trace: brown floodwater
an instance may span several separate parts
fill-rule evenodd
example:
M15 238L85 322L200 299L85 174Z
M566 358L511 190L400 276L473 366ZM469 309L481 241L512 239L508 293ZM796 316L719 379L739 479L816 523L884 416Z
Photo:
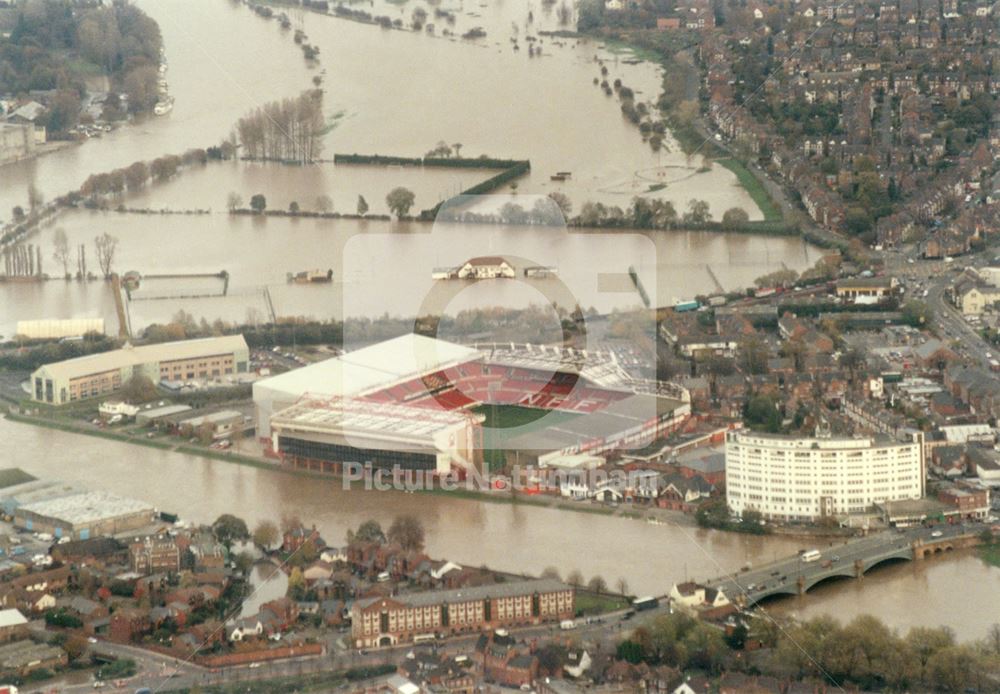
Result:
M570 196L577 211L587 199L625 208L638 193L668 199L682 212L691 198L706 199L717 219L728 207L743 207L756 219L760 211L728 170L682 154L674 143L655 153L620 114L619 103L591 83L604 64L610 80L619 79L636 91L638 101L652 101L660 92L661 68L619 50L591 41L537 37L537 30L559 28L554 7L531 3L453 3L443 7L455 13L454 33L482 25L488 38L473 42L377 27L309 13L293 18L321 49L322 63L308 67L288 34L238 4L224 0L139 2L159 23L164 36L173 111L37 160L0 168L0 211L24 202L31 181L49 198L76 187L92 173L218 141L227 136L238 117L260 103L300 92L322 74L330 129L325 138L325 157L341 151L420 155L441 142L462 144L462 156L529 157L533 170L513 192L530 207L532 197L559 190ZM129 208L213 209L212 216L125 216L85 212L69 213L55 223L66 229L71 245L86 244L94 271L93 237L108 231L121 240L115 269L155 273L230 271L230 298L134 303L129 310L133 330L169 319L181 308L199 318L238 321L275 314L328 318L346 315L404 315L426 297L432 267L456 265L475 255L510 253L556 267L581 306L609 310L638 304L636 292L602 294L594 285L596 257L601 270L620 274L635 265L650 295L661 305L699 293L747 286L758 275L786 266L800 270L813 263L820 253L797 239L673 232L657 235L653 243L626 233L600 239L577 234L569 243L534 230L452 228L431 242L421 227L371 222L230 218L223 214L227 195L265 193L271 210L294 202L313 210L320 195L329 196L339 212L353 212L358 195L365 195L373 213L385 212L385 194L399 184L414 190L417 210L432 206L490 174L481 170L440 170L229 163L210 165L121 200ZM40 286L0 285L0 335L12 335L17 320L104 316L115 330L113 303L105 287L57 281ZM506 305L538 302L552 287L534 286L471 287L449 305L453 310L495 303ZM336 270L335 284L322 288L285 285L285 273L315 268ZM401 5L379 1L370 12L409 17L417 6L434 9L418 0ZM41 245L46 272L58 273L51 258L51 226L30 240ZM539 38L540 57L528 58L526 35ZM572 172L565 183L550 180L556 171Z
M339 480L296 475L44 429L0 419L0 437L4 442L4 465L16 465L39 477L69 480L143 499L196 523L210 522L221 513L235 513L252 525L262 519L279 521L283 514L295 513L307 523L315 523L330 544L343 543L348 529L371 517L387 526L398 513L414 513L426 526L429 554L469 565L485 565L513 572L539 573L547 566L556 566L565 574L578 569L587 579L600 574L611 586L623 577L634 594L665 594L675 581L704 579L739 569L745 563L762 563L793 553L810 541L784 537L755 537L704 530L686 525L653 525L640 520L531 506L494 503L437 495L386 492L344 491ZM910 626L948 624L964 639L982 638L1000 612L1000 570L986 565L971 552L877 570L861 581L844 581L820 587L806 597L771 603L768 609L807 616L830 612L844 621L861 614L872 614L903 630Z

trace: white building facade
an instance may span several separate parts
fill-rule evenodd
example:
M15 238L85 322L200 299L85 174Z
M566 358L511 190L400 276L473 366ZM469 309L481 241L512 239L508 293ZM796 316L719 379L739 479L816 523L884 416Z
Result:
M733 513L741 515L748 510L759 511L765 518L787 521L814 521L818 519L868 511L874 504L888 501L923 498L925 491L925 476L922 432L909 432L905 441L864 438L805 438L732 430L726 437L726 490L728 506Z

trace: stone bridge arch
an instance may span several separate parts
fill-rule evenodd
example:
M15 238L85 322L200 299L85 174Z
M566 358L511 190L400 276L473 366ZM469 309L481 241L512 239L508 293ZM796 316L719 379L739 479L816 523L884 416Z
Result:
M804 580L802 584L802 592L806 593L814 587L822 583L842 579L853 579L857 577L854 571L849 566L842 569L828 572Z
M888 555L864 561L862 564L862 574L866 574L874 568L890 563L895 563L901 561L911 561L914 557L914 551L907 547L905 550Z

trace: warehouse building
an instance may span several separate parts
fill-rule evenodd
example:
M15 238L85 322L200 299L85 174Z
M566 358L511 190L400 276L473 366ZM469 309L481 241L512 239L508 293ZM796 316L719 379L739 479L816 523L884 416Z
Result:
M177 382L219 377L248 371L249 349L242 335L234 335L139 346L127 345L120 349L44 365L31 374L32 396L35 401L59 405L115 392L134 376L144 376L154 382Z
M145 502L126 498L102 491L88 491L36 501L20 505L14 511L14 526L34 532L48 533L58 538L67 537L83 540L102 535L114 535L146 527L155 521L155 509Z

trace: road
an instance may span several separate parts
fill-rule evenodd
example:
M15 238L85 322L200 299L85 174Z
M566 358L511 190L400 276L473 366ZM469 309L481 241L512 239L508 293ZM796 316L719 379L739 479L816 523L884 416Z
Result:
M388 663L397 664L414 648L430 648L439 653L453 655L473 653L479 633L472 633L421 646L409 644L361 652L342 643L339 648L333 644L329 654L237 667L210 669L134 647L102 642L92 645L93 652L121 658L130 658L136 661L140 672L116 688L112 682L98 691L104 692L131 692L146 686L154 692L167 692L197 686L247 684L249 688L257 680L298 677L320 672L330 672ZM562 631L557 623L510 629L512 635L524 643L561 634L572 637L593 653L613 652L620 637L633 626L631 610L621 610L590 619L577 619L575 629ZM79 673L24 688L22 692L41 694L51 692L80 693L94 691L93 679L82 680ZM666 613L669 609L665 605L642 613L644 618ZM349 634L345 631L341 641L349 641Z
M912 557L910 546L917 541L928 543L978 533L986 526L958 524L933 527L918 527L897 531L887 531L861 538L813 547L821 552L820 560L804 562L798 555L780 560L743 572L709 581L708 585L720 589L732 601L741 595L749 605L771 595L798 594L800 582L807 588L817 582L834 576L855 575L857 561L865 567L896 555Z

